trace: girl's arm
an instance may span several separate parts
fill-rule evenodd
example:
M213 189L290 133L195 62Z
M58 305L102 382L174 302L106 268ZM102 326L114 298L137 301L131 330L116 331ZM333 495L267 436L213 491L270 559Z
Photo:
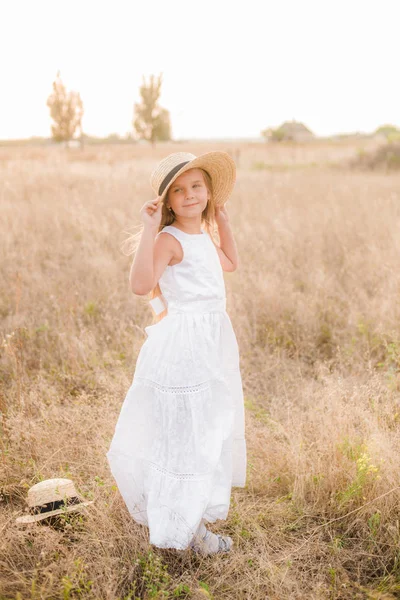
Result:
M215 217L217 223L220 241L220 247L218 253L220 257L221 265L224 271L235 271L238 266L238 252L232 230L230 226L229 217L225 206L221 207L216 207L216 213Z
M174 246L171 240L172 236L168 235L159 236L155 241L161 219L161 211L162 207L159 198L144 203L140 212L144 227L142 233L141 237L130 271L129 280L131 289L134 294L141 295L146 295L155 287L163 271L174 255Z

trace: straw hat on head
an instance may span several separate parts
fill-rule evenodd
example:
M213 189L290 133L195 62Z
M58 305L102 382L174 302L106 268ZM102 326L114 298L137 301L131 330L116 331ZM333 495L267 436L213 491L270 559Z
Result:
M187 170L194 168L201 168L208 172L211 178L213 187L213 198L215 205L221 206L227 201L234 187L236 176L236 164L228 153L217 151L202 154L198 157L188 152L180 152L172 154L163 159L154 170L151 175L150 181L153 191L164 200L169 188L176 179Z
M83 507L90 505L94 501L87 501L77 493L73 482L70 479L58 478L41 481L28 489L27 500L30 514L16 518L16 523L31 523L53 516L66 512L78 511Z

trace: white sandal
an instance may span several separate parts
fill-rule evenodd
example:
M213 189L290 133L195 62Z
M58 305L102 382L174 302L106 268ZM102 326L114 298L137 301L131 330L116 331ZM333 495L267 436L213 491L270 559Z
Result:
M232 549L233 542L232 538L228 536L224 536L217 534L216 534L219 540L219 545L218 552L228 552Z
M208 555L228 552L231 550L233 543L232 539L228 536L223 536L219 534L214 534L207 529L205 534L202 538L195 536L189 546L194 552L204 555ZM209 544L211 536L214 536L218 538L218 548L215 550L211 550Z

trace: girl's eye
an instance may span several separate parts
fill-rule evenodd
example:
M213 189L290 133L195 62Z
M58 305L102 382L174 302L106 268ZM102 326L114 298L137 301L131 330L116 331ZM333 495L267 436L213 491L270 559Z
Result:
M199 184L196 184L192 187L199 187Z

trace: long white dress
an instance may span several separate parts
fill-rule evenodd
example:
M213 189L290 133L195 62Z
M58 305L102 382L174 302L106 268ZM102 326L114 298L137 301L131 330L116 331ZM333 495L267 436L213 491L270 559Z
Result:
M134 520L149 527L150 543L161 548L186 549L202 520L210 522L227 518L232 486L244 488L246 479L246 453L244 405L237 339L227 312L224 278L217 251L208 233L202 229L202 234L188 234L173 226L166 226L157 234L170 233L181 243L184 257L180 263L166 268L159 281L160 288L167 303L168 313L161 321L145 328L147 337L139 352L132 383L123 402L110 447L106 455L113 476L130 514Z

